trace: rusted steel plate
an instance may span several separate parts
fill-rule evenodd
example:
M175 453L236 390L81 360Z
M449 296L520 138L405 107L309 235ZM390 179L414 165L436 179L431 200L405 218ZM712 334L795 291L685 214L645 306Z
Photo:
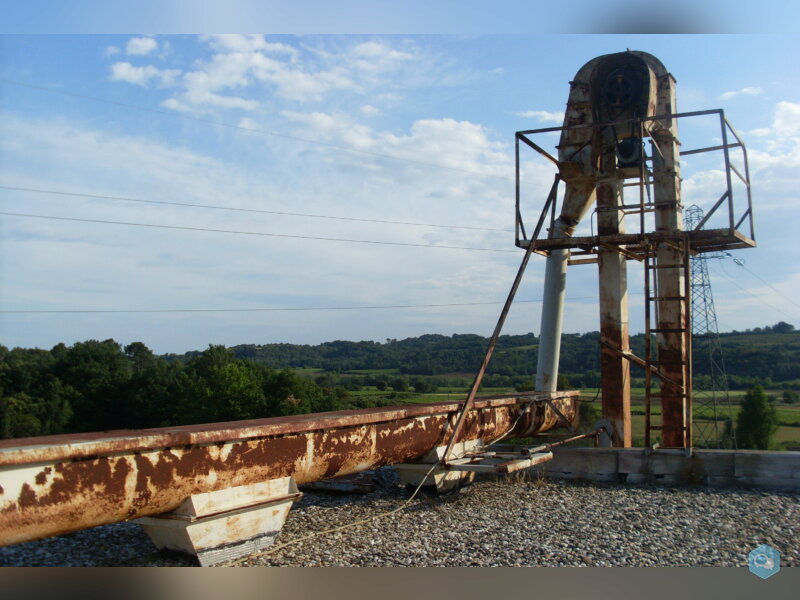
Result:
M2 443L0 467L0 545L12 544L114 522L168 512L178 507L189 496L293 475L298 484L362 471L384 465L417 460L435 447L446 443L460 408L458 401L413 406L326 413L213 425L8 440ZM557 427L559 417L541 401L519 420L528 398L502 397L477 400L465 419L458 441L483 439L487 444L506 434L525 436ZM577 421L577 392L559 392L547 395L570 421Z

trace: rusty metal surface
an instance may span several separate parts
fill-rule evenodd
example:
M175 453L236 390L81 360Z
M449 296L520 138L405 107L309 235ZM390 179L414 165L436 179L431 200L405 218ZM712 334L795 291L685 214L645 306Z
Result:
M629 346L627 259L615 246L602 247L598 252L599 288L600 350L602 416L613 423L612 439L614 446L628 447L632 446L632 435L630 409L631 394L630 363L610 348L627 350ZM625 232L624 214L620 207L622 200L622 179L617 176L615 167L597 185L597 223L599 236L620 234ZM613 144L604 151L604 164L615 164Z
M0 440L0 466L38 462L56 459L78 458L114 452L140 451L156 448L246 439L381 422L428 415L452 413L460 409L461 401L448 401L412 405L328 412L251 420L136 430L122 430ZM475 408L483 408L490 406L512 405L519 402L520 394L507 394L475 399Z
M564 248L591 248L603 245L625 245L628 250L639 252L644 245L655 243L680 240L683 236L683 232L651 232L643 236L637 233L630 233L612 234L600 236L578 236L570 238L552 239L541 239L536 241L534 248L541 251ZM725 249L732 249L751 248L756 246L755 241L746 237L740 232L727 229L710 229L689 232L689 236L693 250L697 252L710 252Z
M386 465L417 460L438 445L446 443L462 404L457 401L413 406L336 412L212 425L10 440L2 443L0 470L0 545L8 545L123 520L170 512L192 495L289 476L300 484ZM477 400L466 415L458 441L483 439L487 444L506 434L524 436L556 427L559 417L542 402L536 402L531 410L520 416L530 401L529 397L512 396ZM577 421L577 392L561 392L547 395L571 421Z
M687 415L691 419L691 401L687 376L691 356L687 353L691 328L688 319L688 307L689 299L686 295L684 269L688 251L686 239L680 239L678 243L662 242L656 245L655 257L657 298L656 307L658 369L664 376L660 381L661 421L661 445L668 447L691 447L691 439L687 437ZM677 236L683 232L683 208L681 195L680 154L677 120L661 121L662 127L652 134L653 145L659 149L653 155L653 167L655 218L656 231L669 232ZM661 79L658 90L659 102L668 109L676 107L675 88L671 80Z

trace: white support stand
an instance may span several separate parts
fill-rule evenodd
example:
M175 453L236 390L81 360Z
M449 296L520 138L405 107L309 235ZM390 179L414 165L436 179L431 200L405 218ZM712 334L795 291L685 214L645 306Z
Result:
M433 464L440 460L444 456L447 446L439 446L430 451L419 462L394 465L400 479L401 484L407 487L416 488L423 480ZM436 491L440 494L467 486L474 480L475 472L453 470L440 465L435 468L426 479L423 488L431 488L435 486ZM453 446L453 455L459 457L479 451L483 448L483 440L473 440L465 442L458 443Z
M191 496L179 507L172 512L152 517L145 517L136 520L160 550L178 552L195 558L202 567L230 560L262 550L274 543L281 530L293 503L303 496L292 477L278 479Z

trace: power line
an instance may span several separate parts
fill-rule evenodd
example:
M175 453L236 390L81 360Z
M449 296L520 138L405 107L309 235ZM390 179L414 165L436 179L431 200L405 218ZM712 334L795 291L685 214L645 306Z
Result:
M210 209L251 213L257 213L338 220L426 227L486 231L511 232L514 230L509 229L489 228L399 221L394 220L347 217L307 213L303 213L234 207L227 207L215 205L154 200L73 192L0 185L0 189L25 192L52 194L65 196L124 201L128 202Z
M227 123L180 113L175 113L155 108L111 100L95 96L50 88L4 78L0 78L1 83L9 84L72 97L119 106L181 119L193 121L270 136L277 137L314 144L348 152L364 154L429 167L438 168L509 181L509 178L437 163L430 163L413 159L346 146L263 129L249 127Z
M294 311L312 311L367 310L413 308L453 307L462 306L489 305L502 304L498 302L471 302L469 303L451 303L406 305L360 306L303 307L259 308L225 309L140 309L78 310L1 310L0 313L196 313L239 312L271 312ZM532 300L523 302L536 302Z
M748 272L770 288L777 294L781 296L788 301L800 309L800 305L791 298L787 296L761 277L756 273L750 270L745 264L743 259L736 258L733 262Z
M0 313L7 314L48 314L53 313L57 314L116 313L221 313L244 312L263 312L318 311L368 310L389 309L455 307L464 306L499 305L503 302L484 302L447 303L429 304L387 305L355 306L303 307L261 308L188 309L103 309L99 310L89 309L68 309L14 310L0 309ZM597 296L570 297L567 301L590 299L596 299ZM538 303L542 300L516 300L517 303Z
M797 319L774 305L767 302L762 298L756 295L749 290L741 286L735 279L728 275L723 266L722 268L723 270L722 274L724 278L725 278L732 283L741 290L755 299L765 304L775 310L781 313L790 319L797 321ZM722 265L725 264L721 262L718 264Z
M492 248L455 246L369 240L363 240L343 238L336 238L273 233L269 232L258 232L170 225L151 224L134 222L79 218L7 212L2 211L0 215L51 220L132 226L166 229L233 234L298 239L355 243L396 246L483 251L507 253L517 252L513 250Z

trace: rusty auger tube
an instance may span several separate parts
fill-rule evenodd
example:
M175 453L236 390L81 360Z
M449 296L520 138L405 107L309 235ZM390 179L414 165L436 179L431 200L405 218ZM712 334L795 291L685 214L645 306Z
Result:
M428 404L347 411L181 427L26 438L0 441L0 545L8 545L120 521L169 512L193 495L292 475L299 484L387 465L418 460L435 447L446 444L461 405L460 401ZM481 439L487 444L503 436L526 436L557 427L558 415L543 402L530 401L549 398L570 421L577 423L577 392L558 392L549 394L517 395L477 399L467 416L458 441Z

